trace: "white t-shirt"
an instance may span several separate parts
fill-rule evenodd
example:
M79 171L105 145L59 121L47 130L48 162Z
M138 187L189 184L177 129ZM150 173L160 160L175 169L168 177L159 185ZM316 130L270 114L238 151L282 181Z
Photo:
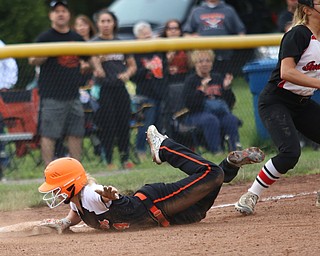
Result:
M84 187L81 191L81 200L83 208L84 208L90 212L93 212L98 215L103 213L109 210L110 204L111 206L112 201L105 203L102 201L101 196L97 193L94 191L97 189L103 190L103 185L93 184L92 185L88 185ZM70 201L70 206L72 210L78 212L78 210L75 204L71 202Z
M13 87L16 83L18 79L18 67L16 61L12 58L8 58L4 59L0 59L0 89L9 89ZM0 47L2 47L5 45L0 39Z

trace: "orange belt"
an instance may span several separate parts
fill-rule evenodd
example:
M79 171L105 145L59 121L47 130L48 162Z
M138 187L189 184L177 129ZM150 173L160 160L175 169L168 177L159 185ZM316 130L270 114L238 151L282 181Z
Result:
M147 198L143 193L137 192L134 196L138 197L152 214L155 217L159 224L163 226L163 227L167 227L171 225L170 224L168 220L165 217L160 209L155 206L151 200L152 199Z

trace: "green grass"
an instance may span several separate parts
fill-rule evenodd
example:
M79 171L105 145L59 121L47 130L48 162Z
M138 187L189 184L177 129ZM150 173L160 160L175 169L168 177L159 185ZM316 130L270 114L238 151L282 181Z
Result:
M250 92L248 84L241 78L235 80L232 87L235 95L236 95L236 103L234 108L233 113L242 120L243 124L239 131L240 133L240 140L244 147L251 145L253 140L257 137L257 133L255 128L255 124L253 108L253 102L252 95Z
M38 206L43 204L41 196L36 188L40 185L34 182L27 184L0 184L0 210L2 211L15 210Z
M129 171L118 171L110 172L106 171L105 164L96 157L89 146L89 142L86 138L85 146L88 150L89 159L86 157L83 158L83 164L86 170L96 178L100 184L111 185L115 186L123 193L131 193L146 183L161 182L169 182L176 181L186 175L166 164L158 166L153 163L149 160L142 163L133 170ZM13 210L43 205L42 195L36 190L43 180L43 165L36 166L30 157L25 157L21 159L17 159L18 165L18 169L13 171L6 170L5 175L9 183L0 183L0 210ZM234 113L243 121L243 125L240 129L240 136L241 142L244 147L253 146L258 146L266 152L266 160L275 155L275 149L270 141L263 141L258 138L255 126L253 110L252 97L247 84L242 78L235 80L233 87L235 93L237 97L237 101ZM315 151L310 148L304 148L299 162L293 171L290 171L286 176L311 174L320 173L319 165L320 167L319 152ZM244 183L242 182L253 181L263 164L264 163L246 166L240 170L238 176L231 184ZM204 157L216 163L220 162L225 156L215 156L209 153L203 153ZM40 151L35 151L35 158L40 159ZM116 151L115 153L116 162L119 162ZM26 180L37 178L39 180Z
M135 169L128 171L115 171L111 172L103 171L93 171L89 168L86 170L90 173L97 179L98 183L108 185L112 185L118 188L123 194L130 194L146 183L161 182L172 182L185 177L185 174L167 164L160 165L156 165L150 161L146 161ZM41 198L42 196L37 190L38 186L42 183L42 179L37 180L27 181L19 181L4 183L0 184L0 211L22 209L28 207L34 207L44 205L44 204ZM320 161L318 156L320 152L307 148L305 148L298 164L295 169L289 172L286 176L316 174L320 173L319 167ZM261 164L249 165L241 168L238 175L231 184L237 184L250 181L253 181L263 164L262 162ZM204 154L204 156L215 163L219 163L223 158L223 156L213 156L210 154ZM273 156L273 153L267 153L266 160Z

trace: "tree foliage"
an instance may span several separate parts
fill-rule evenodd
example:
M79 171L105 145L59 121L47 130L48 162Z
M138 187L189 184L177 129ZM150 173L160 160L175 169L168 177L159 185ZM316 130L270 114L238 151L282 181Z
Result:
M42 0L34 0L30 1L20 0L0 0L0 32L1 30L0 37L5 43L23 43L32 42L38 33L40 31L48 27L49 23L47 14L48 14L47 8L45 2Z
M48 17L49 9L49 1L45 0L0 0L0 39L7 44L32 43L41 32L47 30L50 26L50 22ZM85 14L91 17L99 9L107 7L113 0L68 0L71 12L74 15L80 14ZM27 64L27 59L16 59L19 67L19 80L15 87L18 88L23 88L33 79L34 73L34 67Z
M7 44L30 43L34 41L38 34L46 30L50 27L50 22L48 18L49 6L50 0L0 0L0 39L4 41ZM95 12L110 5L115 0L68 0L71 12L73 16L80 14L85 14L91 18ZM18 59L19 71L19 80L16 86L20 88L25 87L27 83L31 81L33 77L33 67L29 66L26 59ZM275 14L285 7L285 1L273 0L265 0L270 10ZM232 1L236 3L240 1ZM261 22L263 17L261 17Z
M0 37L4 42L8 44L33 42L36 36L41 32L48 28L50 24L48 17L49 5L50 0L0 0ZM91 19L94 13L102 8L108 7L114 0L68 0L71 12L74 16L80 14L87 14ZM265 1L272 12L277 13L286 6L285 5L284 1L274 0L265 0Z
M105 8L109 6L114 0L69 0L70 8L71 9L73 14L76 15L82 13L80 14L85 14L92 18L93 14L99 10L103 8Z
M41 0L0 0L0 39L4 41L6 44L25 43L33 42L37 35L48 28L50 24L48 17L49 7L49 1ZM73 15L81 14L85 14L91 17L98 10L108 6L113 0L69 0L70 9Z

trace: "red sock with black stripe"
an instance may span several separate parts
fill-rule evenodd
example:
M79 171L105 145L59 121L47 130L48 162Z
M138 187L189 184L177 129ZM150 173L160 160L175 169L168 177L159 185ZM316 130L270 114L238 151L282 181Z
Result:
M282 174L277 171L273 164L271 158L263 167L260 171L251 187L248 191L252 192L260 197L261 193L270 186L282 176Z

